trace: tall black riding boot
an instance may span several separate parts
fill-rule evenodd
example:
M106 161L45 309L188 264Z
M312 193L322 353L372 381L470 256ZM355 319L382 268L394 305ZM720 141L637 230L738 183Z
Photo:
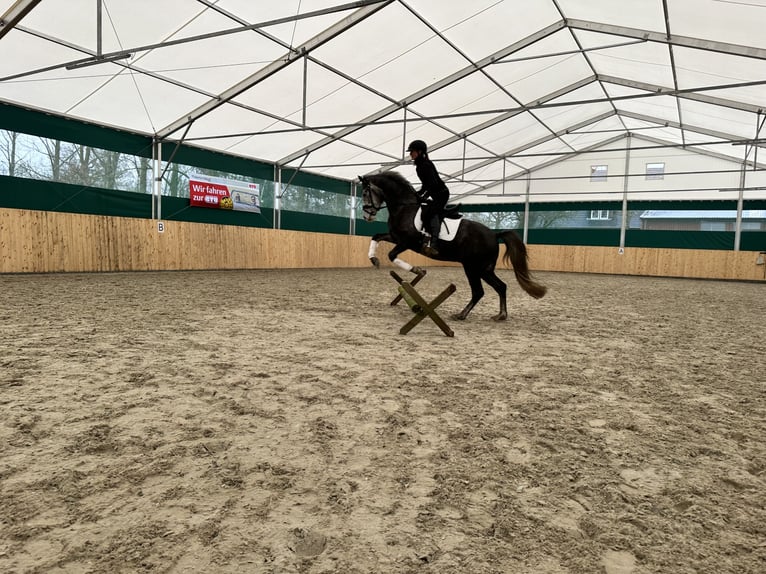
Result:
M440 255L437 247L438 241L438 237L440 229L440 220L437 214L431 220L430 224L430 228L431 236L429 244L424 248L424 252L427 256L432 257Z

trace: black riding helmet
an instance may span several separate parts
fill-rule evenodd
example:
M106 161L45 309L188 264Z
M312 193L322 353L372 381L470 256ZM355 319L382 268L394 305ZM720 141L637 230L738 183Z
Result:
M417 151L423 153L427 153L427 146L425 142L421 140L413 140L409 145L406 151L408 152L413 151Z

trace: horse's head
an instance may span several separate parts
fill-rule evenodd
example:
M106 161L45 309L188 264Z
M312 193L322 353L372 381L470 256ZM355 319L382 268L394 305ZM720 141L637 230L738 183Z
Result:
M369 177L359 176L362 187L362 194L363 216L365 221L369 222L374 221L378 211L382 208L385 201L381 188Z

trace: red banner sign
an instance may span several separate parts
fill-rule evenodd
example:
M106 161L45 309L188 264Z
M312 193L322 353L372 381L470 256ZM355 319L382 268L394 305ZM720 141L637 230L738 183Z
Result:
M224 179L201 175L192 175L189 180L189 194L191 206L255 212L260 213L260 189L258 184Z
M228 186L214 183L190 180L190 205L195 206L217 208L221 208L221 198L231 198Z

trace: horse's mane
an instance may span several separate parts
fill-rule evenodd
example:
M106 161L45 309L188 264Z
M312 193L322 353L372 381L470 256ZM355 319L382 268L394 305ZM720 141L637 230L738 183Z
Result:
M384 179L390 180L391 184L403 187L415 194L415 190L411 183L403 176L399 172L391 171L388 171L377 174L377 177Z

